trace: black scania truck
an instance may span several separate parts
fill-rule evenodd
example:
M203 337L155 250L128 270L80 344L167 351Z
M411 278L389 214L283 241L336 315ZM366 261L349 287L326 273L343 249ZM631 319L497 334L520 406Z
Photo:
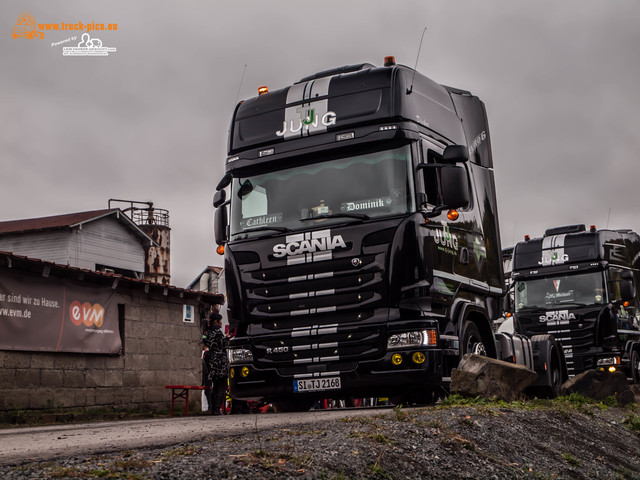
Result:
M640 297L636 289L640 283L640 236L629 230L597 230L593 225L588 231L583 224L548 229L542 237L519 242L513 250L514 316L527 335L551 333L564 349L569 374L574 375L589 369L623 370L634 383L639 383L640 351Z
M282 410L306 410L319 398L388 396L397 401L429 400L467 351L497 356L491 322L501 316L504 284L489 131L483 102L467 91L441 85L388 57L383 68L364 63L320 72L281 90L266 92L237 104L231 124L225 175L216 188L214 228L218 245L223 246L229 322L236 335L230 342L230 387L233 398L269 400Z

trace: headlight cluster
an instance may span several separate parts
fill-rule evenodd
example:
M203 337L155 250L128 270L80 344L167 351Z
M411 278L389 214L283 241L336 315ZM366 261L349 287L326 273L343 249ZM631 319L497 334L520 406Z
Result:
M250 350L242 348L231 348L227 350L228 359L230 364L252 362L253 358L252 352Z
M437 343L437 338L435 329L429 329L425 330L406 332L391 335L388 339L387 349L400 349L409 347L430 346L435 346Z
M597 360L597 366L601 366L612 365L620 364L620 357L605 357L607 358L602 358Z

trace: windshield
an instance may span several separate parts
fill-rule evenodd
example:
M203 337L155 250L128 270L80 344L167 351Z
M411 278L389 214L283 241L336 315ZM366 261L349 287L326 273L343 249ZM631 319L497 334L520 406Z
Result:
M407 145L396 149L353 156L247 177L233 179L231 190L231 234L235 239L242 238L251 231L287 232L338 223L363 221L381 217L408 213L415 210L411 156L411 147Z
M538 279L517 281L515 285L515 300L516 312L527 309L552 309L563 307L597 305L608 303L603 272L592 272L588 273L569 275L561 275Z

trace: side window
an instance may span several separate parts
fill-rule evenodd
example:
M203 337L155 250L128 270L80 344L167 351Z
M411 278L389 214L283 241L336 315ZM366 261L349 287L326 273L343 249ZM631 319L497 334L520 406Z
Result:
M608 285L607 287L609 291L609 301L614 302L621 301L621 291L620 286L622 278L621 279L622 270L617 268L610 268L608 276Z
M442 203L442 199L439 193L440 192L439 185L439 174L438 169L429 168L421 170L424 179L425 191L427 196L427 200L430 205L436 206ZM435 155L429 148L429 144L423 141L422 143L422 154L423 162L430 163L437 163Z

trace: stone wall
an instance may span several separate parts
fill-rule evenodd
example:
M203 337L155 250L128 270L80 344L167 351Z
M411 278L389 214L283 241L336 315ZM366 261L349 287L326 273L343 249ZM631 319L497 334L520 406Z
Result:
M184 298L159 294L119 292L117 303L123 305L124 313L123 353L118 355L35 352L0 351L0 412L52 409L80 410L97 408L131 410L139 408L145 410L165 410L170 406L171 390L164 389L164 385L177 384L201 385L201 326L198 320L193 323L183 323L183 310ZM208 298L208 304L200 304L201 312L214 301Z

